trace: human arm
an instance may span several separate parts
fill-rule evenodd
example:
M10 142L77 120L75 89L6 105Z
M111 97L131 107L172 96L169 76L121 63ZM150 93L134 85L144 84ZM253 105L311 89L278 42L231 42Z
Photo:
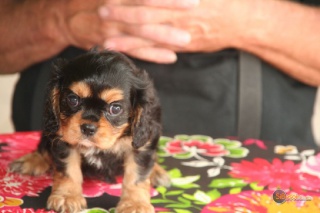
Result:
M218 33L218 39L212 39L210 43L206 43L206 47L202 48L210 51L210 48L228 47L237 48L254 54L278 68L290 76L300 81L313 86L320 86L320 61L317 56L320 51L320 30L319 26L320 20L320 8L306 6L292 2L286 1L270 0L266 1L262 0L232 0L226 3L218 0L215 2L220 4L220 14L217 19L220 24L220 27L224 33ZM189 48L194 50L200 41L190 42ZM202 2L209 4L208 0Z
M112 0L106 1L92 0L94 1L81 0L58 0L54 1L48 0L19 1L7 0L1 0L0 5L0 73L12 73L21 71L25 68L33 64L49 58L57 54L65 48L70 45L85 49L89 49L97 45L103 46L108 37L124 35L127 25L101 19L100 8L107 4L119 4L126 1ZM187 9L194 6L194 4L186 4L187 0L183 1L179 0L165 0L161 1L145 0L128 0L129 4L133 6L143 4L149 7L159 7L175 9ZM179 36L187 36L186 43L190 37L188 33L178 29L161 25L157 25L155 28L165 30L178 38L171 40L171 44L179 45ZM163 42L167 38L167 34L159 34L155 39ZM156 48L159 50L171 54L171 57L176 55L173 51L162 48ZM131 37L147 40L143 36L135 35ZM171 62L175 60L174 56L173 58L169 58ZM138 47L143 48L143 46Z
M0 36L0 73L11 73L16 72L21 69L25 68L35 62L38 62L56 54L68 45L65 40L61 37L59 35L53 21L48 17L55 16L56 11L49 9L47 1L18 1L4 0L0 2ZM45 10L48 14L44 13Z
M239 42L234 46L255 54L264 60L274 65L287 74L294 78L312 86L320 86L320 61L318 57L320 50L320 30L319 26L320 20L320 8L305 6L291 2L285 1L263 1L245 0L255 9L252 13L252 18L248 17L242 24L252 30L245 30L245 27L241 28L243 32L240 36ZM247 14L251 11L247 8L245 13Z
M202 0L200 6L192 10L174 12L169 24L179 28L188 30L192 36L192 41L187 45L183 47L172 46L168 47L178 52L212 52L227 48L235 48L253 53L262 59L277 67L287 74L307 84L314 86L320 86L320 61L317 56L320 51L320 9L316 7L311 7L287 1L271 0ZM118 43L117 43L119 50L127 50ZM166 46L165 44L153 43L153 45ZM136 21L131 18L130 22Z

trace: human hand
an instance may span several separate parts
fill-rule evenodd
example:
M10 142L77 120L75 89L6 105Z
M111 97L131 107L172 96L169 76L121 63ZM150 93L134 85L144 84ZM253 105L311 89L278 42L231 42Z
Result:
M177 45L173 43L169 43L163 40L157 38L157 35L166 35L166 39L171 39L174 35L164 31L162 32L158 32L150 30L147 33L145 29L154 27L153 22L157 17L161 17L161 11L158 10L145 14L148 18L143 19L132 14L130 8L118 5L110 8L109 19L122 22L129 24L141 24L141 22L146 23L138 28L134 27L130 28L131 25L126 29L129 34L118 37L112 37L108 39L107 44L111 43L113 49L129 53L133 53L142 52L149 48L153 50L164 49L179 52L208 52L217 51L226 48L236 46L239 24L241 18L238 18L244 11L238 2L240 1L210 0L202 0L198 7L193 8L189 10L173 10L167 19L157 20L161 23L164 23L167 28L175 28L185 30L190 33L192 40L184 45ZM132 38L132 35L136 35L144 31L144 37L149 39L149 41L138 38ZM144 43L145 48L140 48L142 43ZM119 16L119 14L126 14L126 16ZM146 9L142 10L151 11Z
M190 33L192 40L187 45L178 47L173 45L164 47L180 52L213 52L228 48L237 48L239 45L241 34L244 30L249 31L246 24L250 19L248 8L253 8L246 5L244 5L252 1L240 0L231 0L227 1L223 0L202 0L199 6L191 10L185 10L177 19L173 19L170 21L171 26L186 30Z
M169 20L172 12L184 10L194 7L198 1L186 0L164 0L160 1L146 0L110 0L102 2L98 0L91 1L77 0L73 0L59 5L64 9L57 11L57 18L63 37L67 43L82 48L89 49L96 45L102 46L113 49L113 43L109 38L118 39L121 45L125 45L127 49L122 51L127 54L137 58L165 63L176 61L175 51L160 47L150 45L156 42L168 45L181 46L187 44L190 40L190 36L188 32L179 29L165 24ZM126 19L127 22L109 19L109 15L114 15ZM119 13L116 11L107 11L111 7L120 7L126 11ZM135 23L129 20L134 19Z

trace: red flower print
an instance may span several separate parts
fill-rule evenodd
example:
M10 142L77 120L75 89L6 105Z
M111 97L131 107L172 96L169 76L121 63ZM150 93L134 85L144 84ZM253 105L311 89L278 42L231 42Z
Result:
M252 145L254 144L258 147L262 149L267 150L267 148L265 144L262 140L254 139L247 139L242 143L245 145Z
M52 183L51 177L50 177L46 175L38 176L27 176L14 173L10 173L5 170L4 168L0 168L0 193L1 195L18 197L22 197L26 195L29 196L38 196L38 195L41 191L47 187L49 187Z
M97 197L101 196L104 193L106 193L113 196L118 196L118 198L121 194L121 183L117 184L109 184L105 182L97 180L91 179L85 179L85 181L83 183L83 195L86 197ZM121 181L121 178L118 178L117 182Z
M41 133L39 132L20 132L20 133L0 135L0 145L2 145L0 155L0 166L3 167L7 167L8 163L18 158L35 150L36 149L40 139Z
M83 195L86 197L98 197L102 195L104 193L106 193L113 196L117 196L119 197L121 196L122 186L122 177L117 177L117 182L116 184L112 184L105 182L97 180L91 179L85 179L83 185ZM152 188L150 192L151 197L152 196L154 196L158 195L158 192L156 190Z
M257 182L261 186L268 186L269 190L275 190L279 188L283 190L293 190L299 192L303 190L320 191L320 179L317 177L306 173L302 173L299 171L300 167L300 164L295 164L291 161L287 161L283 162L279 159L275 158L271 163L264 159L256 158L251 162L243 160L241 163L231 163L232 169L229 174L233 177L237 178L241 178L248 182Z
M184 154L189 153L200 154L204 156L215 157L220 156L224 156L230 153L229 152L229 151L224 149L223 145L206 142L204 142L196 140L186 141L178 140L174 140L172 141L167 143L165 148L167 152L174 155L175 154Z
M37 194L47 187L49 187L52 183L51 177L47 175L37 176L38 177L22 175L15 173L9 173L6 169L9 163L18 158L35 150L40 139L40 132L33 132L31 133L19 133L4 135L0 135L0 142L6 142L3 144L8 144L2 146L2 152L0 152L0 194L7 196L22 197L26 195L29 196L38 196Z
M30 208L26 209L17 208L15 209L8 209L0 210L0 213L56 213L55 211L51 210L47 211L43 209L39 209L35 210Z

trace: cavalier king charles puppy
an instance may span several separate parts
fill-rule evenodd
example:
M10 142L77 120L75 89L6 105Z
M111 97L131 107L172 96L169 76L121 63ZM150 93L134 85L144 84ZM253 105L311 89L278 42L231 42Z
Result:
M110 182L114 182L116 176L123 175L122 194L116 209L116 213L147 213L154 212L154 208L150 203L150 185L169 185L169 179L165 171L155 162L157 145L161 132L161 126L160 122L161 112L159 102L152 83L145 71L138 68L126 57L122 54L110 51L91 51L70 61L59 60L54 66L53 74L49 83L44 120L44 127L41 140L36 151L24 156L10 164L11 171L29 175L40 175L49 171L53 171L53 180L52 191L47 202L47 208L62 212L74 213L86 208L86 201L82 194L82 183L84 175L101 178Z

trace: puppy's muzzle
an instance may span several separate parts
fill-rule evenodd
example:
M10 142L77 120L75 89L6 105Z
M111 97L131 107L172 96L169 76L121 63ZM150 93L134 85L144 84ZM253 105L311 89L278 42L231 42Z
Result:
M97 126L96 126L93 124L85 124L87 123L83 124L80 126L81 132L84 135L88 137L93 136L97 131Z

